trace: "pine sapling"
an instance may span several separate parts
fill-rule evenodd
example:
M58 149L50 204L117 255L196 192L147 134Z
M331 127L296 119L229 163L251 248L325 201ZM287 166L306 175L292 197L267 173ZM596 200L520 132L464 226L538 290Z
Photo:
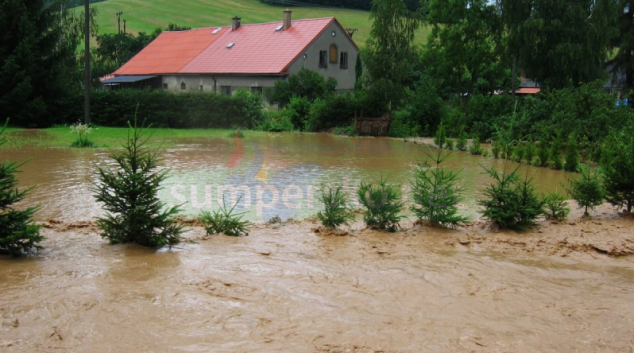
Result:
M34 224L32 217L39 209L39 207L27 207L21 210L14 208L14 204L18 203L24 199L32 188L18 190L17 186L18 182L15 175L19 172L19 168L25 163L17 165L16 162L5 161L0 164L0 253L6 253L13 257L20 256L31 251L41 249L38 243L45 239L40 234L40 227ZM6 138L2 135L8 123L8 119L4 126L0 131L0 146L6 142Z
M585 208L584 213L585 216L589 216L588 209L593 209L604 202L605 194L601 180L600 173L595 169L593 170L585 166L580 166L581 177L574 179L568 178L569 187L566 188L567 191L576 202L580 208Z
M392 232L396 231L400 227L399 222L403 217L400 213L403 207L400 195L396 186L388 183L382 177L378 185L361 183L357 192L357 196L360 203L365 209L364 216L364 220L367 226L373 229L385 230Z
M427 160L416 169L412 186L413 200L414 204L410 209L417 217L420 220L428 221L433 224L448 227L453 227L461 225L469 219L458 214L458 205L461 199L461 194L463 190L458 184L459 180L459 172L448 170L440 165L451 155L447 154L443 155L439 150L437 155L432 157L435 166L430 166Z
M158 171L159 152L150 150L147 146L151 136L146 137L143 125L137 126L136 116L133 126L129 123L128 136L123 151L112 151L111 156L117 167L98 166L96 172L96 179L93 184L92 190L96 201L101 202L106 212L105 217L97 218L97 225L102 231L101 236L108 239L111 244L122 243L134 243L148 247L159 248L167 245L171 246L180 242L183 227L178 224L175 218L179 211L179 206L167 207L159 200L158 193L161 188L161 183L165 180L168 169Z
M335 229L342 225L348 225L350 221L354 220L354 215L348 205L349 196L343 190L343 188L340 184L332 187L322 187L319 192L318 198L324 206L324 210L317 213L319 219L325 227Z

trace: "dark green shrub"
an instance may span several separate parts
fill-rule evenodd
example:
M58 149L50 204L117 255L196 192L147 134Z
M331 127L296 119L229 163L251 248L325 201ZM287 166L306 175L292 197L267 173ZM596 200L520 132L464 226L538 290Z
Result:
M521 164L524 158L525 150L524 144L520 142L519 144L512 149L512 157L511 159Z
M482 154L482 150L480 142L480 138L476 136L472 141L472 145L469 148L469 153L473 155L480 155Z
M477 203L485 208L483 215L494 222L502 228L507 228L517 230L527 229L533 225L536 218L543 214L543 201L538 198L532 184L533 179L527 176L523 179L519 179L518 168L509 173L505 172L499 173L492 167L489 169L483 168L487 174L494 179L494 182L485 188L484 192L485 198Z
M276 81L273 89L269 98L270 103L277 103L281 105L287 105L292 99L292 97L305 97L309 102L335 95L335 90L337 86L337 80L331 77L327 78L319 73L305 68L303 68L296 74L290 75L285 81Z
M494 158L499 158L502 147L499 141L496 140L492 142L492 147L491 151L493 155Z
M238 236L241 234L248 234L247 228L251 223L248 221L242 219L245 213L233 214L233 212L239 201L231 208L227 209L223 199L223 204L221 208L213 212L203 211L199 217L199 219L205 229L207 235L223 233L229 236Z
M351 94L342 94L314 100L310 108L305 126L306 131L325 131L331 128L336 127L348 126L352 125L355 116L355 112L363 110L363 109L356 97ZM368 116L366 111L364 109L364 116Z
M289 117L287 111L281 110L283 111L268 111L265 113L265 117L263 121L260 125L256 127L259 130L273 132L294 131L294 126Z
M562 194L556 190L555 191L543 196L544 202L544 209L546 217L550 219L554 219L560 221L566 218L570 211L566 201L566 195Z
M574 134L570 134L568 138L566 149L565 158L565 170L569 172L577 172L579 168L579 158L578 145Z
M539 166L543 167L547 167L549 163L550 155L549 146L545 139L541 139L539 142L538 152Z
M536 148L534 142L532 138L529 138L529 139L524 148L524 158L527 164L532 164L534 158L536 154Z
M446 138L445 129L443 123L441 122L438 127L435 138L434 137L434 142L439 148L443 148L444 145L445 147L446 142Z
M349 196L343 190L341 184L336 186L327 188L322 187L319 192L318 199L324 206L324 212L320 211L317 215L319 219L325 227L335 229L342 225L346 225L354 219L354 215L348 205L348 201Z
M169 169L157 171L157 164L159 157L158 151L152 151L146 147L151 136L146 137L143 125L139 127L134 119L134 125L129 125L128 136L123 151L112 151L111 156L117 167L103 166L97 168L95 181L92 188L96 201L102 202L107 213L105 217L97 219L97 225L102 231L101 236L108 239L111 244L122 243L132 243L155 248L176 244L180 241L183 228L177 224L175 217L179 211L178 206L168 208L159 200L158 193Z
M420 136L421 132L421 127L415 122L409 120L408 112L403 110L398 111L394 112L392 121L390 123L389 136L394 137L402 137L400 138L415 136Z
M310 107L311 104L307 97L303 97L293 96L288 104L284 108L288 117L292 123L295 130L303 131L306 127L306 122Z
M31 251L42 249L38 244L45 238L40 235L40 226L34 225L32 217L38 211L39 207L28 207L22 210L18 210L14 208L14 204L18 203L24 199L33 187L20 190L17 189L18 182L15 175L23 164L17 165L16 162L5 161L0 164L0 253L6 253L13 257L22 255ZM2 134L6 128L6 124L0 131L0 145L4 144L6 140Z
M601 166L604 176L604 182L606 194L606 199L613 205L626 208L627 212L631 212L634 205L634 124L621 131L612 133L606 140L601 160Z
M366 184L362 182L357 192L359 202L365 207L364 220L368 227L375 229L384 230L392 232L396 231L399 226L399 221L404 217L399 214L403 208L403 204L399 193L396 186L388 183L385 179L381 178L380 182L376 185L372 184Z
M423 164L419 164L415 172L412 184L412 190L414 206L411 207L411 211L416 215L419 220L425 220L435 224L451 227L459 226L468 220L466 217L458 215L458 205L461 199L462 188L458 186L459 179L458 176L460 173L448 170L440 166L449 156L449 154L442 155L439 149L438 154L432 159L436 166L430 166L427 159Z
M553 141L551 148L550 159L551 157L551 165L553 169L560 170L563 168L563 163L561 155L561 141L559 137L556 137Z
M456 142L456 149L460 150L461 151L466 151L467 149L467 138L468 136L466 132L465 131L461 131L463 132L460 132L459 136Z
M569 186L567 191L575 201L576 201L580 208L585 208L584 213L585 216L589 216L588 209L594 209L594 207L603 203L605 196L605 192L601 183L600 173L596 169L594 170L584 166L580 167L581 176L576 179L568 179Z
M450 138L448 139L447 139L445 144L445 148L451 151L452 150L454 150L454 140Z

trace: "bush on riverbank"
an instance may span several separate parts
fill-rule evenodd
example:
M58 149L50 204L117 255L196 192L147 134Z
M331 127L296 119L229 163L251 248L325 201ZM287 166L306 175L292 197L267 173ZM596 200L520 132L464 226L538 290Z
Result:
M230 128L235 127L252 128L263 119L263 103L261 95L244 90L239 90L230 96L210 92L188 91L176 93L165 90L135 89L123 89L119 90L93 91L91 98L91 116L93 124L103 126L126 127L128 121L133 121L136 113L154 127L185 128ZM81 112L76 112L77 116L81 116Z

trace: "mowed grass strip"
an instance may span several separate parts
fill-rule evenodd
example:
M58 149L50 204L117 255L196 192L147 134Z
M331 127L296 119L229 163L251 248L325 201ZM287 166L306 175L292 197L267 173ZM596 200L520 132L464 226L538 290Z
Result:
M7 130L4 135L7 137L7 143L0 148L1 149L44 148L69 148L74 140L77 139L77 134L70 134L70 128L66 127L55 127L46 129L20 129L12 128ZM153 136L150 142L150 146L172 147L184 141L193 139L200 140L222 138L228 138L233 130L229 129L180 129L158 128L149 128L147 132ZM95 127L87 137L91 141L99 148L116 148L121 146L125 141L128 135L128 128L104 127ZM244 133L247 136L267 133L256 131L248 131Z
M164 28L170 23L197 28L231 25L231 19L235 16L242 17L242 24L282 21L284 7L275 6L264 4L257 0L184 0L180 1L166 0L110 0L90 5L98 10L97 24L100 28L100 33L117 33L117 12L123 12L121 19L121 30L123 30L123 18L127 21L127 31L134 33L142 31L149 33L158 28ZM307 7L289 7L293 12L293 19L336 17L345 28L358 28L352 38L362 48L369 37L372 23L369 17L370 13L366 11L337 8ZM424 43L430 31L430 28L423 28L417 33L416 42L420 44ZM77 7L78 14L84 10Z

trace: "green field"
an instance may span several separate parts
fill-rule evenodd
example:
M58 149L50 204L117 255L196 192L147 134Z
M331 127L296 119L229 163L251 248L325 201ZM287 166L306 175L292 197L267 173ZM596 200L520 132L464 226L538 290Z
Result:
M277 21L281 21L283 8L264 4L257 0L184 0L180 1L166 0L109 0L91 5L99 11L97 22L102 33L117 33L117 12L123 12L121 26L123 31L123 19L127 20L127 31L136 33L142 31L150 33L157 28L165 28L169 22L194 28L230 25L232 17L237 16L242 18L242 23L259 23ZM345 28L359 28L352 37L359 46L364 45L369 36L371 25L368 11L329 8L291 7L293 19L332 17L336 17ZM419 43L423 43L429 32L429 28L423 28L415 40ZM83 8L77 8L78 12L82 12Z

